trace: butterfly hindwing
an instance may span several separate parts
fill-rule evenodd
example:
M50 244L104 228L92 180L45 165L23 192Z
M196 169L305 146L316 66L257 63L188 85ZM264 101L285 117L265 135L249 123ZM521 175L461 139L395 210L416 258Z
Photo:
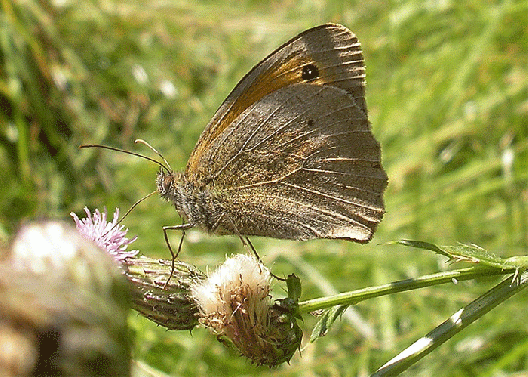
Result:
M301 239L320 238L347 238L362 242L368 241L384 213L382 194L388 180L381 166L379 145L370 132L368 121L362 110L344 90L333 87L308 84L296 84L275 91L242 113L215 141L202 157L211 168L207 186L218 206L215 211L223 215L216 232L271 236L277 238Z

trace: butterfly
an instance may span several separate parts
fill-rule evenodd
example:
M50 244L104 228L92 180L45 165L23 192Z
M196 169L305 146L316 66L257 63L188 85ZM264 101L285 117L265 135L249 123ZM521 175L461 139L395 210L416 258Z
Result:
M380 146L371 132L365 98L365 65L360 43L354 34L343 25L325 24L304 31L281 46L254 67L236 86L216 112L202 133L183 172L173 172L170 167L162 167L156 179L157 189L162 198L172 203L186 223L163 229L187 229L197 226L213 234L233 234L241 236L266 236L280 239L305 240L318 238L343 239L364 243L371 239L384 214L383 193L389 180L382 166Z

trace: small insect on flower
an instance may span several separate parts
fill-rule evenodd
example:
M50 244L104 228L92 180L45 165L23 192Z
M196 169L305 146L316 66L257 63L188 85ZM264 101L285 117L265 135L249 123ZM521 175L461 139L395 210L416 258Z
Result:
M285 315L284 310L273 303L270 296L271 272L253 256L239 254L230 258L204 281L194 285L191 290L200 311L200 322L207 327L211 328L222 340L228 340L244 355L256 364L274 366L291 359L292 355L299 347L302 337L302 332L298 326L293 315Z
M96 208L93 215L86 206L84 209L88 217L80 220L74 212L70 213L76 223L76 227L80 234L87 239L95 242L101 248L113 257L116 262L121 263L127 258L136 256L139 252L136 250L127 251L127 246L136 240L137 236L131 239L125 237L128 230L124 229L124 225L117 225L119 214L119 209L116 209L111 222L107 222L107 209L102 213Z

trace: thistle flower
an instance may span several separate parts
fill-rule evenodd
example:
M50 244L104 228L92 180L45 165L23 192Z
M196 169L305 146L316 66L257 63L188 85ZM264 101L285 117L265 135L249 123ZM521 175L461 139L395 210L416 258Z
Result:
M295 351L299 347L302 336L302 332L296 323L294 316L287 313L287 309L274 304L270 297L271 272L252 256L239 254L230 258L204 281L193 285L191 290L200 311L200 322L207 327L211 328L221 339L228 340L244 355L257 364L262 364L274 366L290 359Z
M26 223L18 233L10 249L0 261L0 365L0 376L38 375L43 376L123 376L130 375L131 361L131 340L127 322L130 305L129 287L124 276L115 266L114 260L92 242L87 241L72 225L53 221Z
M86 206L84 209L88 217L81 220L74 212L70 213L76 224L77 229L81 235L87 239L94 241L98 246L109 254L120 264L127 258L133 257L138 254L138 250L126 251L128 245L136 240L137 236L131 239L125 237L128 229L123 230L125 225L117 225L119 214L119 209L114 213L112 222L107 222L107 212L106 207L103 214L97 208L92 215Z
M138 250L126 251L127 246L138 238L129 239L125 237L128 230L122 225L117 225L119 210L114 213L112 222L107 222L107 212L102 213L95 209L93 216L87 208L84 208L88 218L80 219L73 213L70 214L74 219L79 233L85 238L95 242L101 248L111 255L116 263L120 266L132 287L132 307L137 311L154 322L169 329L191 329L198 325L198 310L195 303L190 294L191 283L203 280L206 276L194 266L180 261L175 262L173 271L171 261L167 261L143 257L137 257Z
M290 360L293 354L299 347L302 337L302 333L295 320L293 306L284 305L284 300L272 301L270 295L271 272L251 255L237 255L229 259L216 271L209 278L195 267L181 261L174 262L174 270L170 261L156 260L143 257L136 257L137 251L125 251L126 247L138 237L128 240L125 236L127 230L123 230L124 226L117 226L118 212L115 212L113 222L107 223L106 210L103 214L96 210L93 215L85 208L88 218L81 220L72 213L79 232L105 250L119 263L132 286L133 308L149 319L169 329L191 329L199 323L211 328L221 339L229 341L244 355L256 363L273 366Z

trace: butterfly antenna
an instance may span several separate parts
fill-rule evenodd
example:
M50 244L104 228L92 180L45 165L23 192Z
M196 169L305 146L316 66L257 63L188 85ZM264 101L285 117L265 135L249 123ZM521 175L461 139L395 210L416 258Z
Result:
M145 140L141 139L137 139L136 138L135 143L140 143L145 145L149 148L162 159L167 167L169 172L172 172L172 168L171 168L169 163L168 162L160 152L158 151L147 142Z
M119 148L96 144L88 144L84 145L81 145L80 148L97 148L106 149L131 155L142 158L155 163L160 166L160 168L170 173L172 172L171 168L167 161L158 153L157 154L161 156L166 165L154 159L144 155ZM109 231L110 231L122 222L133 209L143 201L159 191L157 189L136 201L116 223Z
M96 144L86 144L79 147L83 149L86 148L97 148L106 149L123 153L131 155L142 158L155 163L165 170L169 173L171 173L172 169L166 160L160 154L156 152L162 158L166 165L154 159L144 155L119 148ZM154 151L156 150L151 147Z

